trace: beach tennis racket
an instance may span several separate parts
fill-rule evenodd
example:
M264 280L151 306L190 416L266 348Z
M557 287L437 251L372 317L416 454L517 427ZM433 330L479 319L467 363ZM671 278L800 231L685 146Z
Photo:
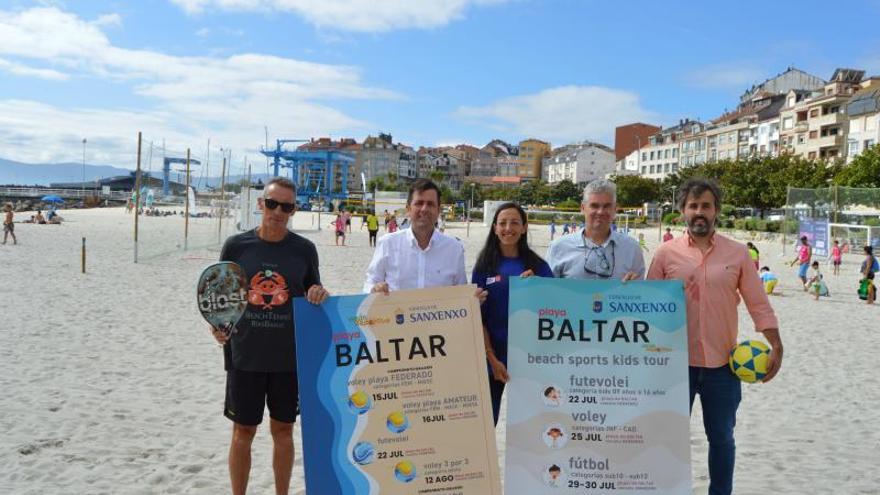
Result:
M241 266L233 262L218 262L204 268L198 280L197 289L197 301L200 312L208 323L228 336L235 332L235 326L245 312L247 305L247 282L245 274Z

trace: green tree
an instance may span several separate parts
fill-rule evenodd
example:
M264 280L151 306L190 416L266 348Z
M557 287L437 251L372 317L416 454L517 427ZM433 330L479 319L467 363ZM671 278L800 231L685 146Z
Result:
M367 183L367 190L372 192L378 190L387 190L387 185L383 178L379 177L371 178Z
M849 165L843 166L834 179L834 183L842 186L853 187L863 187L880 188L880 145L876 145L863 151L862 153L855 157Z
M639 206L646 202L652 202L660 199L660 182L656 180L646 178L636 175L623 175L610 178L617 186L617 204L624 207Z
M581 190L575 183L568 179L564 179L552 185L550 192L550 202L557 203L568 200L574 200L579 202L581 198Z
M445 176L444 172L443 172L439 170L432 170L429 174L429 178L438 185L438 186L444 182Z

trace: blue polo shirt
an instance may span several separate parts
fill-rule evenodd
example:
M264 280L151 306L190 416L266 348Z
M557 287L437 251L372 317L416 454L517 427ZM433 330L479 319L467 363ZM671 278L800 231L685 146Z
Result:
M506 365L507 361L509 289L509 277L519 277L526 269L522 259L502 257L498 268L497 273L480 273L473 270L471 282L488 291L488 296L486 300L481 306L482 320L489 332L491 343L496 356ZM546 261L541 261L536 271L537 276L553 278L553 273Z

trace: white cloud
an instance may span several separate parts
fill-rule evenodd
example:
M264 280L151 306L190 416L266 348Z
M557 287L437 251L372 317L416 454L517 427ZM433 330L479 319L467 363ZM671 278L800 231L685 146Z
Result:
M657 115L643 108L636 93L616 89L596 86L563 86L544 90L537 93L506 98L482 107L460 107L455 114L464 120L486 126L498 132L548 140L555 145L568 143L587 139L606 142L613 138L615 126L636 122L649 122L657 120Z
M723 89L746 90L752 85L765 80L767 72L749 63L733 63L718 64L702 67L687 74L686 81L691 86L704 89Z
M114 13L100 16L96 20L91 23L98 27L108 26L117 27L122 27L122 19L120 15Z
M444 26L463 17L468 8L503 3L508 0L171 0L189 14L198 14L210 9L249 11L271 11L290 12L300 16L317 27L359 32L383 32L398 29L424 29Z
M26 65L10 61L0 58L0 71L6 71L14 75L30 77L34 77L51 80L66 80L70 77L66 74L52 69L44 69L31 67Z
M254 153L263 140L263 125L292 138L366 131L370 125L321 102L330 99L391 99L401 97L390 91L364 85L357 67L329 65L259 54L242 54L226 57L181 57L148 50L132 50L114 46L98 25L54 8L37 8L16 13L0 12L0 57L0 70L38 77L61 79L67 75L55 69L38 69L25 65L22 60L62 69L74 77L95 78L111 83L131 85L134 93L156 103L154 109L138 112L126 110L76 108L63 108L32 101L0 100L0 135L7 134L0 142L0 156L27 161L53 152L53 160L69 159L69 152L64 144L66 136L76 143L85 135L91 143L121 141L130 149L132 136L141 129L149 139L174 140L177 147L201 146L208 137L220 145ZM22 145L28 134L30 142Z

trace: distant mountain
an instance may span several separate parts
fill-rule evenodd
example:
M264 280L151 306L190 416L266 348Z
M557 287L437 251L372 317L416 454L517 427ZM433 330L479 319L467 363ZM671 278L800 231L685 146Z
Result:
M36 164L28 164L0 158L0 186L31 186L36 185L47 186L53 183L80 183L83 179L83 167L81 163ZM134 170L104 165L97 165L85 164L85 178L88 183L98 178L104 178L132 174ZM200 177L194 174L191 178L191 184L198 190L214 189L219 188L221 181L220 177ZM255 183L259 180L264 184L273 177L269 174L261 173L253 173L250 180ZM176 169L171 172L169 177L172 182L185 183L185 175ZM248 177L241 175L232 175L227 178L227 183L235 184ZM151 176L162 179L162 169L150 171Z
M83 163L33 164L28 164L0 158L0 185L41 185L46 186L54 182L83 182ZM92 181L96 178L102 178L130 174L132 170L105 165L97 165L85 164L85 181Z

